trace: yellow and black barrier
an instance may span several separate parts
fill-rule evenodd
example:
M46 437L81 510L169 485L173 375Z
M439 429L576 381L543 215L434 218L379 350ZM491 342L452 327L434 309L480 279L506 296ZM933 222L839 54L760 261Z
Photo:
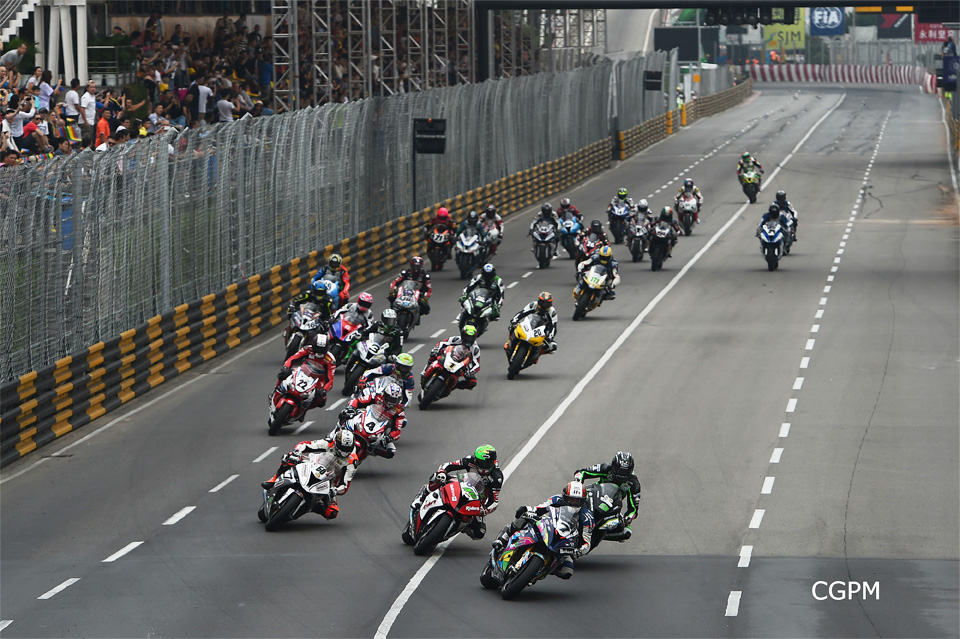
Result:
M306 287L313 273L334 252L342 254L356 284L384 275L427 247L422 228L440 206L447 206L456 218L493 201L505 217L610 166L610 142L607 138L564 157L509 176L354 236L277 266L193 302L179 306L109 340L98 343L45 367L0 385L0 466L4 466L65 434L80 427L165 382L283 322L288 301Z

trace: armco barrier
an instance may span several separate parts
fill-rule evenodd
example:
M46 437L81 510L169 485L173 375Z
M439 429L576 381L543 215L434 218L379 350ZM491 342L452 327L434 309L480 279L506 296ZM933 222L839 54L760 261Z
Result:
M509 176L368 231L253 276L222 291L178 307L120 335L62 359L47 368L31 372L0 386L0 466L4 466L69 432L80 427L170 379L254 337L284 321L287 301L303 288L317 268L335 251L342 254L355 282L360 283L385 274L426 247L420 228L442 204L457 213L495 201L505 217L610 166L610 143L607 138L567 156Z
M627 130L618 133L619 158L623 160L661 140L679 128L680 120L680 111L666 113ZM741 84L719 93L694 100L688 103L686 116L688 125L700 118L715 114L743 101L752 92L752 83L749 79Z
M756 82L830 82L896 84L922 84L926 70L920 66L888 65L799 65L793 64L771 65L750 64L741 66L739 70L748 75Z

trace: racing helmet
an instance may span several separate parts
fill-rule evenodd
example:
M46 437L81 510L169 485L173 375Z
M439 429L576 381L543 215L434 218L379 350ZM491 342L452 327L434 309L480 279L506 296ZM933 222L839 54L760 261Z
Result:
M611 472L616 480L622 482L628 480L633 474L635 466L634 460L631 454L626 452L621 451L617 452L611 463Z
M684 191L688 192L692 192L694 185L694 181L690 178L686 178L683 183L683 187Z
M487 285L491 285L496 277L496 269L492 263L487 263L483 265L481 274L484 280Z
M583 506L586 498L586 491L582 482L578 481L570 481L564 488L561 495L564 505L579 508Z
M477 328L471 323L467 323L460 332L460 336L463 343L467 345L473 345L477 336Z
M612 257L612 251L611 247L607 246L602 246L599 251L599 260L601 264L607 264Z
M314 353L321 356L327 353L328 343L328 336L324 333L318 333L315 337L311 345L311 348Z
M339 431L334 439L334 451L337 456L343 458L347 457L354 452L355 444L355 437L353 432L349 430L343 429Z
M768 213L772 214L778 217L779 217L780 211L779 205L775 202L771 203L768 209Z
M486 475L493 471L496 467L497 459L497 450L491 445L486 444L477 447L473 455L476 466L480 475Z
M628 192L626 188L622 187L618 190L617 194L617 198L620 200L625 201L628 197Z
M781 204L785 204L786 202L786 194L784 190L779 190L776 194L776 201Z
M412 256L409 261L409 266L410 270L413 274L417 274L421 272L424 265L424 261L422 257L418 256Z
M473 224L477 224L479 220L479 215L476 210L471 210L468 214L467 218L467 222Z
M569 198L564 197L560 200L560 204L559 206L560 210L569 210L572 204Z
M359 308L363 311L367 311L371 309L373 302L373 297L370 293L366 292L361 292L358 298L357 304Z
M541 206L541 214L545 216L552 216L553 212L553 207L548 201Z
M551 293L545 291L540 293L537 302L537 311L542 313L547 311L552 306L553 302L553 298Z
M396 370L405 375L410 373L414 364L413 358L410 354L403 352L398 355L395 362Z
M741 161L746 162L750 160L751 159L751 155L748 151L744 151L741 156Z
M395 310L391 308L387 308L382 311L381 316L381 321L385 326L390 327L395 327L397 320L397 314Z
M342 264L343 258L338 254L332 254L328 261L328 266L331 271L338 271Z
M382 396L383 406L390 408L401 404L403 400L403 392L399 384L395 383L389 383L383 391Z
M636 206L638 212L644 215L649 214L649 205L646 199L640 199Z
M603 227L602 223L598 220L593 220L590 225L589 232L596 234L599 238L603 233Z
M660 211L659 220L669 221L673 221L673 211L672 207L668 206L664 206Z
M450 217L448 209L444 207L440 207L437 211L436 216L437 219L445 221L449 221L449 217Z
M494 219L497 214L497 209L495 205L491 203L486 207L485 212L488 218Z

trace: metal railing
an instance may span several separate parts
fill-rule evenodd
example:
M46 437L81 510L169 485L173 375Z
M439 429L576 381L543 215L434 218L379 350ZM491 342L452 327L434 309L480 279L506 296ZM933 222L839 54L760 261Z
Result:
M942 45L937 43L916 43L908 41L893 40L862 41L823 39L830 54L830 64L839 65L890 65L921 66L932 68L936 65Z
M88 76L104 86L123 86L136 80L137 62L133 61L127 64L122 62L121 46L106 46L94 45L87 47L88 55Z

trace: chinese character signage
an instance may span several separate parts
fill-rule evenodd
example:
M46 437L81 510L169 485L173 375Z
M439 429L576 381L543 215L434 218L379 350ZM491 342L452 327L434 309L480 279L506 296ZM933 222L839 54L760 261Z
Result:
M914 31L914 40L918 43L944 42L953 33L941 23L923 23L917 22Z
M845 35L844 12L840 7L814 7L810 9L810 36L826 36Z
M799 50L805 49L805 24L803 12L804 8L798 8L795 24L791 25L775 24L763 26L763 37L766 49Z

